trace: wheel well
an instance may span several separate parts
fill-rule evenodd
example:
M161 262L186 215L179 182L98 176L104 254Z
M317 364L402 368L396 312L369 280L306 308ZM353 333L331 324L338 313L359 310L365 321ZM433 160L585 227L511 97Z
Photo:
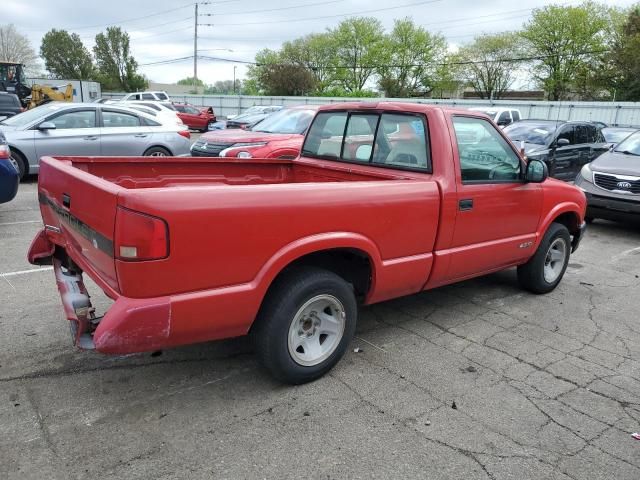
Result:
M23 163L23 166L25 170L24 172L24 176L25 178L29 174L30 166L28 158L27 158L21 150L15 147L10 145L9 147L10 151L11 151L17 154L21 159Z
M554 219L552 223L558 223L566 226L569 231L572 235L577 233L579 230L579 219L578 215L572 212L565 212Z
M370 258L366 253L360 250L354 249L339 248L321 251L308 254L295 260L286 266L276 277L272 283L292 269L307 266L312 266L328 270L339 276L352 285L359 300L363 300L368 293L371 285L372 273L372 267Z

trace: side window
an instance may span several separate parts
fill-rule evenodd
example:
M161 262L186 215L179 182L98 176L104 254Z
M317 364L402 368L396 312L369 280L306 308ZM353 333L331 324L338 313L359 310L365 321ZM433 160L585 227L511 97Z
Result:
M150 119L144 118L141 119L141 120L144 125L149 126L161 126L161 123L158 122Z
M155 98L152 94L148 93L145 93L141 95L143 101L144 100L155 100Z
M519 111L515 110L514 110L510 113L512 113L512 117L514 122L521 120Z
M45 120L56 125L56 129L90 128L96 127L96 116L94 110L88 110L84 111L75 111L61 114Z
M587 132L587 143L596 143L599 141L598 138L598 128L594 125L588 125L586 126Z
M168 100L168 96L165 94L161 92L158 92L155 94L159 100Z
M458 147L460 165L463 182L477 182L514 181L519 179L521 166L519 158L507 142L490 123L485 120L478 118L455 116L453 121Z
M187 106L185 107L184 108L184 112L190 114L195 115L199 115L200 113L200 111L193 107Z
M303 155L326 157L339 158L347 119L347 112L328 112L326 113L318 113L305 139L302 151Z
M369 162L373 147L374 136L378 120L378 114L353 114L349 117L342 154L342 158L346 160Z
M382 163L388 165L401 166L424 169L428 168L428 144L426 138L424 124L421 117L413 115L383 114L376 138L373 159L373 163Z
M140 119L135 115L123 112L107 111L103 110L102 114L104 127L108 128L121 127L133 127L140 126Z
M569 145L576 145L576 129L574 125L564 125L561 129L558 135L557 139L564 138L569 140Z
M589 138L588 133L589 135L588 127L585 125L576 125L575 130L576 144L584 144L589 143Z
M500 114L500 115L497 121L498 126L499 125L507 125L511 123L511 117L509 111L505 111Z

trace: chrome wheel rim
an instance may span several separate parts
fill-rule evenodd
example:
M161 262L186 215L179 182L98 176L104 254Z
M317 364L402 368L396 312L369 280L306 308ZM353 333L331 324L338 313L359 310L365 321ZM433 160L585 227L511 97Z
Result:
M545 257L544 270L544 278L547 283L553 283L558 279L562 272L567 254L567 248L566 243L562 238L558 238L553 241L549 248Z
M148 156L153 156L162 157L167 156L164 152L158 151L152 153Z
M18 173L20 173L20 170L18 162L15 157L11 155L9 158L9 161Z
M346 318L346 313L343 305L335 296L323 294L314 297L307 301L298 311L291 322L288 335L288 348L291 358L298 364L304 366L313 366L322 363L334 352L340 343L344 333Z

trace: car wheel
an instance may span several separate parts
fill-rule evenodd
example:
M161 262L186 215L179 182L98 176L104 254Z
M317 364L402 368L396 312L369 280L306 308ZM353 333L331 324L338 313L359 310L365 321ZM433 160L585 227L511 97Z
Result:
M588 224L592 224L594 220L594 217L587 216L586 218L585 216L585 222Z
M543 238L533 257L526 263L517 268L518 280L522 287L534 293L541 294L551 292L560 282L566 270L569 260L571 248L570 234L566 226L558 223L552 223Z
M357 305L353 289L345 280L332 272L317 268L307 267L293 270L276 280L264 301L254 327L251 332L260 361L276 379L289 384L301 384L317 379L329 371L343 356L354 334L357 320Z
M166 149L162 147L151 147L146 151L144 152L144 156L155 156L160 157L171 156L171 153Z
M19 173L19 178L22 179L26 176L27 168L27 163L23 155L12 149L10 152L10 159L9 157L10 162Z
M216 123L212 121L208 123L206 128L202 131L204 132L209 131L214 129L214 124Z

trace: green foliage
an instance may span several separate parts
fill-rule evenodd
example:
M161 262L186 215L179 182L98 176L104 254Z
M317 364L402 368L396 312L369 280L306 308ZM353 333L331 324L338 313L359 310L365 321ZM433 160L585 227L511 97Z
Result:
M45 62L45 67L54 77L59 78L85 80L90 80L94 78L95 74L95 69L90 51L84 45L79 35L75 33L70 34L65 30L60 30L52 29L44 35L40 49L40 54Z
M530 53L540 59L533 64L532 73L545 90L550 100L565 100L576 87L576 76L579 71L587 72L591 63L606 49L605 39L609 24L607 11L604 6L590 2L586 2L579 6L564 6L552 5L534 10L531 21L526 24L521 34Z
M105 33L98 33L95 38L95 45L93 49L99 73L99 78L105 90L120 90L128 92L146 89L148 83L145 77L137 73L138 64L130 53L130 41L128 33L123 31L120 27L108 27Z
M447 43L443 36L432 34L422 27L415 25L411 19L406 18L399 20L395 20L394 27L390 34L384 37L383 48L380 64L376 71L379 76L379 86L387 97L405 97L424 96L432 91L438 82L438 77L444 73L438 69L446 57Z
M354 17L342 21L337 28L329 32L334 39L335 53L335 79L348 93L354 93L363 90L367 82L377 70L378 66L384 63L386 54L384 30L380 21L370 17Z
M521 37L516 33L507 32L493 35L482 35L475 38L473 42L461 48L458 53L461 75L481 98L500 99L516 80L517 66L510 60L519 57L522 51L521 44Z
M194 84L194 78L192 75L191 77L187 77L178 81L177 84L180 85L189 86L193 86ZM205 87L205 85L202 79L198 79L197 82L197 86L200 87Z
M599 73L597 77L598 85L607 92L610 98L614 97L621 101L640 101L640 5L636 4L625 13L614 9L611 13L611 23L610 44L611 52L601 59L596 71Z

